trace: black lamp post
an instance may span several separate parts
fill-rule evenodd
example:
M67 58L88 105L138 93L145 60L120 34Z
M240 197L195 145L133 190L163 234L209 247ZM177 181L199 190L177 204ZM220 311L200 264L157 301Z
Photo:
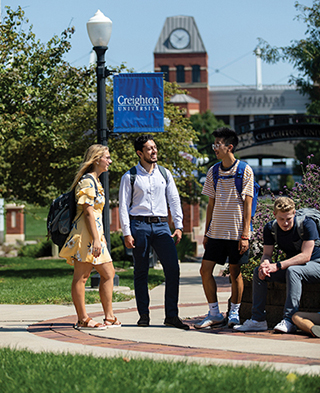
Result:
M106 86L105 88L106 79L111 73L105 66L105 53L108 48L107 46L111 36L112 26L112 21L99 10L98 10L94 16L87 21L87 31L97 57L97 66L96 70L97 80L97 142L107 147L108 143L109 131L107 125L106 102ZM103 212L103 225L109 251L110 253L110 230L109 207L109 179L108 172L103 172L100 177L101 182L104 189L105 197L105 206Z

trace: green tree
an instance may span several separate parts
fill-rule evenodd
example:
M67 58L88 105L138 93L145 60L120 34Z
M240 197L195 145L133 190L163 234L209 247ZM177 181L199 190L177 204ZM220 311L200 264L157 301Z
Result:
M305 38L293 41L288 46L280 47L273 47L261 38L258 45L261 49L262 58L269 63L275 63L281 60L290 63L299 72L297 77L291 76L289 82L297 85L303 95L307 95L310 99L310 103L307 107L307 113L311 115L320 115L320 15L320 0L313 0L312 7L305 6L297 2L295 4L296 9L300 12L296 19L303 21L306 25ZM320 142L316 141L303 141L296 146L296 156L301 161L305 161L307 155L312 153L315 155L314 162L320 165Z
M7 6L7 13L0 27L0 134L1 141L0 178L0 193L6 200L17 199L44 205L56 195L56 190L65 189L65 185L78 164L78 156L92 140L91 135L86 135L83 131L92 129L94 104L89 95L93 88L93 71L72 67L63 60L63 55L71 49L70 38L74 29L68 29L63 32L60 39L56 35L45 45L36 39L31 26L26 30L23 29L28 22L20 6L15 12Z
M95 100L96 80L94 69L78 68L73 67L64 60L64 56L71 48L70 39L74 31L73 28L65 30L59 39L56 35L45 44L37 40L20 6L15 12L7 6L7 13L0 27L0 187L0 195L7 200L20 200L46 206L56 196L67 189L72 180L85 151L89 145L96 142L96 104ZM168 103L169 98L178 92L178 86L174 84L165 84L165 116L171 120L170 126L165 133L156 134L156 139L160 148L161 162L176 174L177 185L182 196L193 198L189 188L193 179L192 172L195 168L194 164L182 157L179 152L184 152L197 155L196 151L190 145L197 137L189 121L182 116L179 109ZM110 134L109 144L113 161L110 171L110 187L117 190L122 174L137 162L137 158L133 150L132 141L137 135L116 135ZM112 79L108 78L106 89L108 106L107 111L108 127L113 128ZM123 65L114 70L121 73L124 69Z
M209 159L207 166L211 166L215 161L217 161L214 153L212 149L212 144L214 143L214 139L213 132L218 128L225 126L224 122L221 120L217 120L214 114L208 109L206 112L202 114L198 113L191 116L190 119L192 126L196 131L198 136L197 148L200 153L206 155Z

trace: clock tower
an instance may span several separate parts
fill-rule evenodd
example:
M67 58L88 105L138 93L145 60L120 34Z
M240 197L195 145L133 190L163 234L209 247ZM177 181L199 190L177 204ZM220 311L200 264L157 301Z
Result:
M163 72L166 80L170 82L177 82L181 87L189 92L189 101L194 105L197 100L200 105L200 112L202 113L209 109L208 63L208 56L194 19L193 17L187 16L175 16L166 18L164 25L154 51L154 68L155 72ZM197 112L197 109L189 109L189 115Z

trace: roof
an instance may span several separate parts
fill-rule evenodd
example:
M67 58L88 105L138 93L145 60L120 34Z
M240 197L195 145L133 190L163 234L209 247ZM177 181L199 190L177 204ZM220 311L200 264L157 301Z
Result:
M201 102L197 99L195 99L195 98L185 94L177 94L173 96L172 97L170 100L171 103L198 103Z
M255 85L237 85L235 86L210 86L210 91L227 91L246 90L252 90L257 91L257 86ZM299 88L295 85L276 85L272 84L274 85L263 85L263 89L258 91L273 90L296 90Z
M167 17L160 35L155 48L154 53L206 53L206 50L199 32L195 21L193 17L189 16L184 16L180 15L180 16ZM187 30L189 32L191 40L187 48L183 49L175 49L170 45L169 40L169 36L172 31L179 28Z

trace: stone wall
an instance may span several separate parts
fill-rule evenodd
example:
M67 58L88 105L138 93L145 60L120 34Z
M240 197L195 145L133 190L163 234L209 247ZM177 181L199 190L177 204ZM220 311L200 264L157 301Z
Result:
M268 290L266 308L268 328L272 328L283 319L283 312L286 296L286 284L274 282L275 283L268 283ZM301 311L320 312L320 284L303 284L303 290L299 310ZM240 322L242 323L247 319L251 319L252 299L252 282L244 281L245 286L240 310Z

